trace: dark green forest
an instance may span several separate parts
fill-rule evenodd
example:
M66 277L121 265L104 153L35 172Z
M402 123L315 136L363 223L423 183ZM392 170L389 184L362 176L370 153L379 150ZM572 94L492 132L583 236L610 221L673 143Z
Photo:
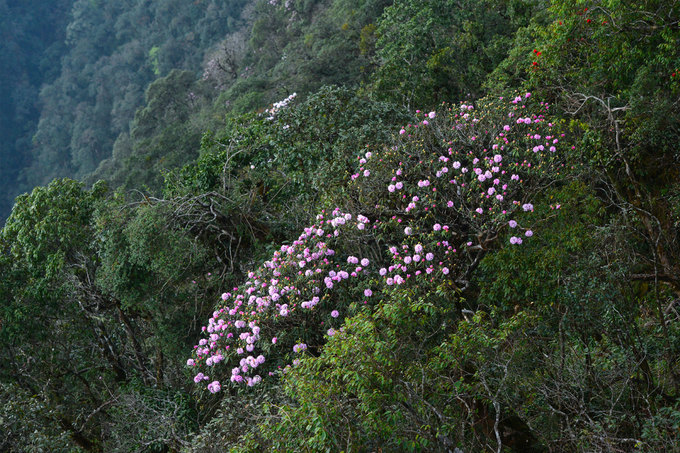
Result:
M62 0L49 2L0 0L0 135L0 451L17 452L678 452L680 435L680 3L673 0L264 0L248 3L238 0Z
M0 47L0 131L3 140L0 149L0 223L4 223L11 209L14 197L27 187L20 184L21 170L28 166L31 160L31 140L40 115L38 99L41 86L54 80L59 74L59 61L66 50L65 39L68 14L72 1L62 0L49 3L37 1L12 1L2 0L0 4L0 34L3 43ZM42 22L35 19L41 17Z

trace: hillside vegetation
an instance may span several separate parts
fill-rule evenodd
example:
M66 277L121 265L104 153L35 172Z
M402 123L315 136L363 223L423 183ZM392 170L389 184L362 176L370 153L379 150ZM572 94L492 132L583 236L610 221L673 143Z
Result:
M16 198L0 238L0 451L182 452L338 451L565 452L672 452L680 440L680 149L680 4L672 1L368 0L306 0L158 2L148 1L103 2L73 1L60 73L42 79L40 120L35 126L33 160L24 158L25 185L43 184Z

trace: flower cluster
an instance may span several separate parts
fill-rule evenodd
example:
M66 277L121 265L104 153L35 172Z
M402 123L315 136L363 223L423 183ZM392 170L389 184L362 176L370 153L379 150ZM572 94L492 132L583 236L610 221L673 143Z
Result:
M339 317L340 313L335 306L328 306L334 292L349 280L357 280L364 277L370 264L369 259L350 256L342 260L337 257L333 244L337 243L343 232L370 223L368 218L359 215L355 221L352 215L335 209L327 219L324 212L317 217L317 222L309 227L290 245L284 245L256 271L250 272L244 285L222 294L220 305L202 329L205 335L194 348L194 357L187 361L187 366L211 369L220 362L239 363L231 371L230 381L254 386L262 380L259 370L268 362L265 355L280 346L279 339L285 337L285 332L278 336L269 335L275 329L283 330L297 323L296 319L315 315L321 319L327 313L331 319ZM293 351L300 352L307 350L307 343L298 343L293 346ZM210 380L202 371L193 378L196 383ZM213 393L221 388L218 380L209 383L208 389Z
M476 109L467 103L447 110L448 115L438 124L432 124L424 120L401 128L407 138L381 155L375 167L368 161L360 166L358 174L368 171L382 179L385 189L381 189L378 184L361 184L360 190L365 194L364 202L392 215L406 236L429 230L436 233L449 231L459 244L466 244L471 240L475 246L484 243L487 232L500 230L516 212L534 211L533 205L525 200L535 188L536 184L559 165L555 155L562 135L553 131L554 126L543 117L549 106L541 103L532 111L526 106L532 94L526 93L507 102L501 99L484 106L483 114L475 115Z
M388 245L388 262L378 270L385 289L414 284L449 282L448 287L463 285L471 263L477 262L506 231L513 231L508 243L516 245L533 236L533 230L521 226L518 220L522 214L534 212L534 205L527 200L556 172L560 164L556 154L563 135L554 132L554 125L546 120L547 104L532 102L530 92L507 99L495 99L477 107L468 103L446 108L446 112L421 115L420 121L404 126L395 145L359 159L359 169L352 177L365 207L374 209L374 222ZM368 171L372 178L359 178Z
M270 109L266 109L265 112L269 115L266 119L271 121L275 118L279 111L285 108L296 98L297 94L294 93L289 96L283 100L278 102L274 103Z

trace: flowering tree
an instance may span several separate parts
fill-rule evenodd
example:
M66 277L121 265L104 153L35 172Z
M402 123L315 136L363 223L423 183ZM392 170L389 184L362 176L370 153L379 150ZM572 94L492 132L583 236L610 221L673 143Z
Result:
M545 116L549 106L532 100L530 93L508 99L485 99L478 105L442 106L439 112L418 113L418 121L403 127L391 147L366 152L358 157L358 171L352 175L350 213L338 208L321 214L292 244L282 246L269 261L248 274L246 284L224 293L187 365L197 370L193 381L206 383L209 391L219 392L225 379L252 386L298 362L295 354L317 354L328 337L343 331L335 319L370 306L377 300L389 300L401 287L425 294L437 291L443 303L468 289L471 276L484 254L499 244L519 245L534 234L520 216L534 210L530 197L553 180L561 165L556 155L561 139ZM226 372L220 362L228 363Z
M548 105L530 102L530 93L507 100L503 98L483 101L478 109L466 104L453 107L444 106L442 113L419 114L421 119L400 129L400 139L378 156L368 155L360 160L360 171L352 176L357 183L361 201L378 220L384 240L394 243L390 248L391 266L381 271L387 285L423 275L432 282L439 276L454 284L460 292L468 288L470 276L486 252L497 243L502 233L510 231L508 242L516 246L533 235L533 231L519 222L523 213L534 210L531 199L535 192L549 183L559 165L556 153L561 137L552 130L554 125L545 119Z
M325 320L337 318L344 299L342 289L347 279L360 279L366 275L371 261L350 256L341 261L335 249L340 243L341 235L353 226L352 215L335 210L327 217L322 213L317 218L317 222L309 227L290 245L285 245L257 270L248 274L249 279L244 285L222 295L223 302L203 328L206 335L195 348L195 356L187 361L189 366L205 365L209 369L226 359L239 365L231 369L231 381L252 386L260 382L265 369L265 375L274 375L290 351L298 353L307 349L307 342L318 348L321 343L319 331L313 327L323 325ZM218 380L213 380L207 387L213 394L222 387ZM194 382L210 381L210 374L197 373ZM306 341L297 341L304 336Z

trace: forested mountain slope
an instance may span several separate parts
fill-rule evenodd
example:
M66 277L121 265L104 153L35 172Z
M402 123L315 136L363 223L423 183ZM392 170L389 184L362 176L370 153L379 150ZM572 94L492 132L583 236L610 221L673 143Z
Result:
M0 1L0 34L3 38L0 50L0 133L2 140L0 147L0 224L9 214L14 197L21 192L18 181L21 170L29 164L31 159L32 139L40 113L38 102L39 90L43 84L52 82L59 74L59 62L66 49L64 42L69 11L73 0L61 0L52 2L30 1Z
M84 182L59 177L18 198L0 236L0 449L10 451L250 451L670 452L677 450L680 388L680 178L680 4L670 1L371 0L261 1L235 15L216 3L130 2L124 4L77 1L68 34L71 38L61 75L42 90L44 104L33 176L45 184L55 170L82 177ZM196 23L215 31L203 38ZM80 41L99 32L100 41Z
M108 2L74 1L70 22L66 30L66 42L70 49L62 60L60 78L43 88L41 95L42 111L35 139L37 154L30 169L26 172L29 183L45 183L57 176L82 176L94 170L102 159L109 157L115 140L122 134L129 134L129 123L142 103L146 86L159 76L165 76L173 69L189 69L198 73L205 54L227 34L238 28L244 2L237 0L222 0L191 2L174 1L154 2L135 0Z

